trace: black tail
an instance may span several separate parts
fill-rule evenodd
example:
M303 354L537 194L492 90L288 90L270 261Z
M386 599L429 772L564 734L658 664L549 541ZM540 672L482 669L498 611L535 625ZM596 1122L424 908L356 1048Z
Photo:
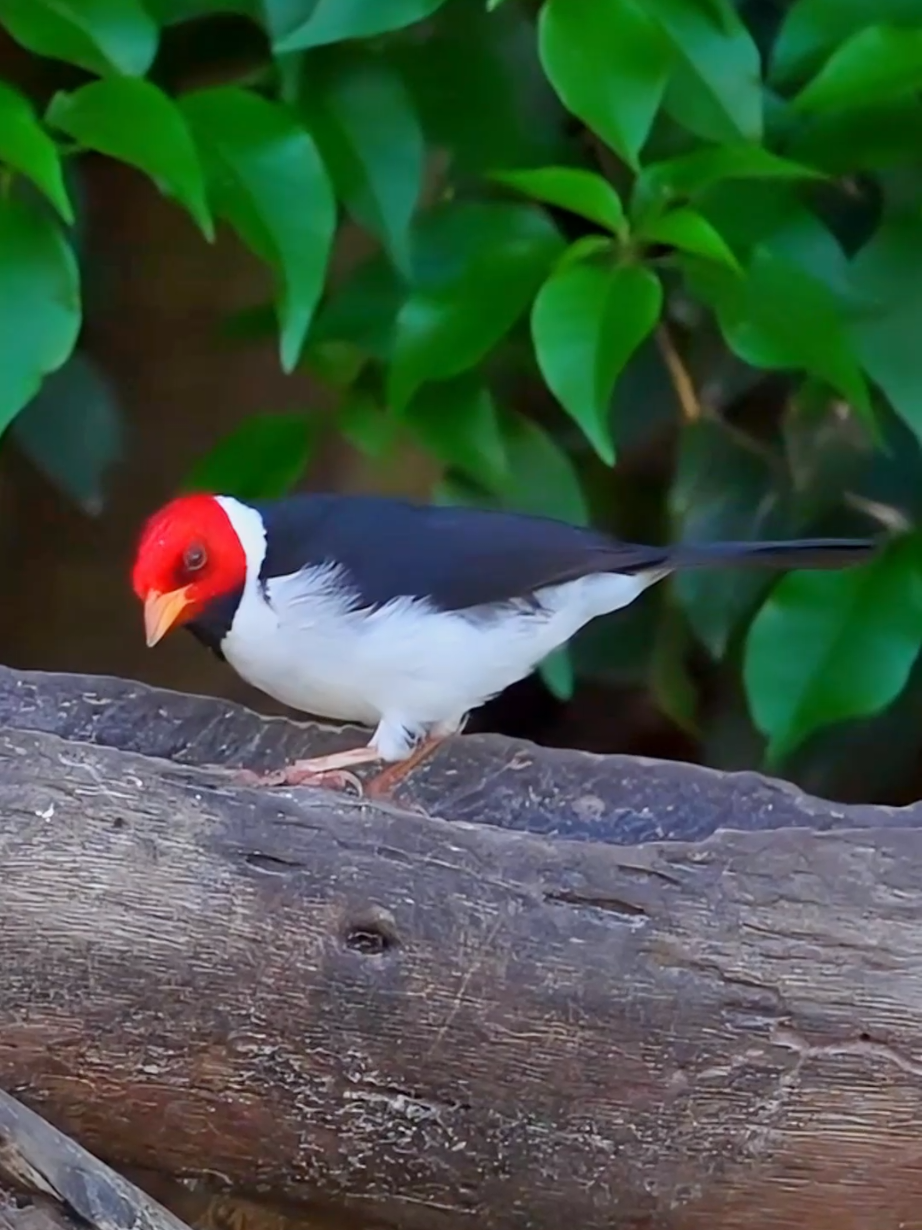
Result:
M760 542L725 542L709 544L684 544L675 546L664 552L666 564L672 568L718 567L729 566L789 569L835 569L866 562L881 546L880 541L856 539L818 539Z

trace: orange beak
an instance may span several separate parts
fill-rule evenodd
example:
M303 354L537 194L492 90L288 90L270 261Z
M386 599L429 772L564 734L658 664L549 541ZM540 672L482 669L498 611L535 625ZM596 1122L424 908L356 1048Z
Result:
M187 608L192 604L187 586L167 593L160 593L156 591L149 591L144 604L144 620L147 646L152 647L164 637L181 619Z

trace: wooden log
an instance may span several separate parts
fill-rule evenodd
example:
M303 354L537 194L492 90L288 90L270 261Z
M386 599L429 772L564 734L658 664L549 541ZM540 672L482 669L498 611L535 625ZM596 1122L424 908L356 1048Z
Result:
M0 1082L108 1161L177 1173L212 1172L238 1187L312 1201L407 1230L648 1227L657 1230L886 1230L922 1224L922 809L832 805L755 774L722 775L693 766L549 751L494 738L462 737L414 779L404 810L310 790L241 790L199 762L271 767L291 755L348 743L349 734L261 718L223 703L168 694L116 681L0 672Z
M0 1091L0 1180L10 1189L31 1194L32 1199L21 1208L7 1200L0 1207L0 1225L6 1224L12 1230L74 1230L75 1225L96 1230L190 1230L179 1218L10 1095Z

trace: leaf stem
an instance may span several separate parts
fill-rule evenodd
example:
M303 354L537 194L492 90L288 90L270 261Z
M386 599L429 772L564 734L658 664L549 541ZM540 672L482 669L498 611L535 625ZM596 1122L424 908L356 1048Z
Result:
M656 340L669 374L684 417L689 422L696 422L701 419L703 411L691 377L678 352L668 328L665 324L661 324L656 331Z

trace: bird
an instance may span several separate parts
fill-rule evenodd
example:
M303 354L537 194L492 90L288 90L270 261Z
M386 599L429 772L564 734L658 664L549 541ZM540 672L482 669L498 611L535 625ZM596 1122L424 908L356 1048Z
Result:
M591 620L628 606L652 585L681 568L753 566L785 570L837 568L865 562L880 544L872 539L806 539L647 546L621 542L594 528L500 509L420 503L383 496L317 492L252 503L229 495L197 492L176 496L147 518L140 532L131 574L132 588L142 604L147 646L154 646L173 628L184 627L251 685L285 705L311 715L372 728L368 744L295 762L272 774L244 774L267 785L361 786L352 769L374 763L382 766L364 790L385 797L448 737L462 731L470 713L526 676Z

